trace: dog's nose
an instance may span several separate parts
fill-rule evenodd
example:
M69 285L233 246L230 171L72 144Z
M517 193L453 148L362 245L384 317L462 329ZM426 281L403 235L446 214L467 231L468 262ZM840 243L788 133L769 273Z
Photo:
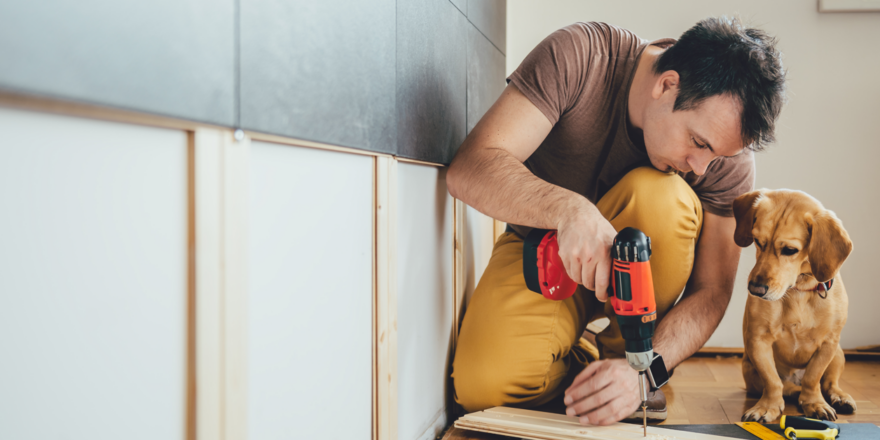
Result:
M762 297L767 293L768 287L767 285L757 283L750 281L748 285L748 289L750 293L755 296Z

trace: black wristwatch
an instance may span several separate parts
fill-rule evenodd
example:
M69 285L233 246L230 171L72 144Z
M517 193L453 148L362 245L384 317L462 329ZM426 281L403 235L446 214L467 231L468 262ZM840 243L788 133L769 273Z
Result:
M651 366L646 370L651 391L655 391L667 383L669 379L669 374L661 355L655 352L652 361Z

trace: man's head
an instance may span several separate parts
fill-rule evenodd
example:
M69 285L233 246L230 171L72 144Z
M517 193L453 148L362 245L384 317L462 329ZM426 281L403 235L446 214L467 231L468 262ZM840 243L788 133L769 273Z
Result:
M658 56L653 64L653 79L650 102L645 107L643 131L648 154L654 166L662 170L704 173L712 159L719 156L734 156L745 148L759 152L767 144L774 141L774 127L784 101L784 72L774 39L757 29L746 28L735 18L708 18L701 21L682 35L677 43Z

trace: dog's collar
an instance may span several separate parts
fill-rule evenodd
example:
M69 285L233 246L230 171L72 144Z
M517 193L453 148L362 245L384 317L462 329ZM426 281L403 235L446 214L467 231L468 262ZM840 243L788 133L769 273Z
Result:
M826 282L819 282L817 286L811 290L819 293L819 296L823 299L827 298L827 293L833 285L834 280L833 278Z

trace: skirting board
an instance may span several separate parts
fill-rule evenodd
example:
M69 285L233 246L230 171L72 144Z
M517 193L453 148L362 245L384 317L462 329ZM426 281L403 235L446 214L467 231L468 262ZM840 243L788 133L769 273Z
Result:
M584 426L579 423L578 418L543 412L503 407L495 407L487 410L466 415L454 423L454 427L495 434L537 440L634 440L638 439L659 440L723 440L731 438L699 433L672 430L650 426L647 430L648 436L644 438L642 426L619 423L607 426Z

